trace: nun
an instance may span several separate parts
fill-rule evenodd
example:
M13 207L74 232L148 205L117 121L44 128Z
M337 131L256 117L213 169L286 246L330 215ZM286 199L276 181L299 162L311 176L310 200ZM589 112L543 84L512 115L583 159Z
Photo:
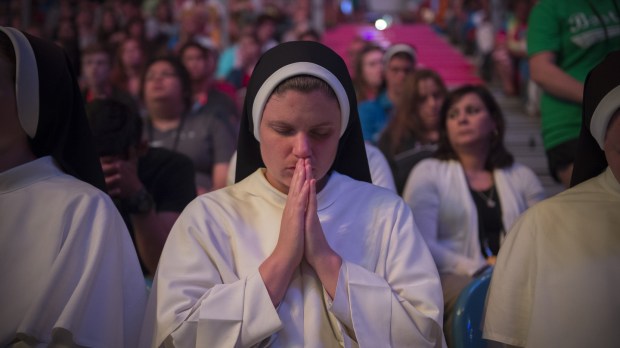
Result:
M281 44L265 53L257 64L248 86L238 145L236 184L201 196L188 205L173 228L163 251L148 307L142 345L157 347L445 347L442 329L442 296L438 274L431 255L415 225L409 207L391 191L370 184L370 177L357 110L354 90L344 62L335 52L319 43L298 41Z
M0 314L0 347L40 346L67 347L136 347L138 341L147 295L136 253L122 218L107 195L100 190L105 184L91 138L79 89L66 54L58 46L11 28L0 27L0 203L0 273L1 277Z
M620 198L620 71L617 67L620 57L620 50L610 54L588 74L584 86L582 127L572 180L573 187L531 208L517 221L500 250L490 286L484 323L484 338L518 347L595 347L608 348L617 347L620 340L618 325L620 321Z

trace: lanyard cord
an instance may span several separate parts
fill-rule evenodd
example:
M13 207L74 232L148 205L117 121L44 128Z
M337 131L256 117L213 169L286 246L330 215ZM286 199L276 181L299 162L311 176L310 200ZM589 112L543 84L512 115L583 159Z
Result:
M180 122L178 126L175 131L175 134L173 144L171 148L171 150L176 152L180 139L180 135L184 127L185 120L186 116L181 116ZM153 126L152 122L149 117L148 122L148 131L149 143L153 143Z

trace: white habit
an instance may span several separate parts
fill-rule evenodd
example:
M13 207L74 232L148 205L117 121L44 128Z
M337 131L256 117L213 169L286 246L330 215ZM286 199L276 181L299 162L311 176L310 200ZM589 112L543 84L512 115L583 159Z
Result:
M518 346L533 347L615 348L620 344L620 238L620 185L609 168L604 173L538 204L523 215L509 233L499 253L489 290L484 329L484 334L486 338Z
M136 347L144 312L147 294L135 250L123 221L115 206L106 194L87 184L63 173L55 164L51 157L43 157L0 173L0 308L0 346L5 347L17 337L41 347L48 347L53 332L58 337L71 334L76 345L91 347Z
M148 319L156 316L154 346L199 347L246 347L269 343L273 347L402 347L441 347L445 345L442 332L442 294L438 275L431 256L413 221L409 207L391 191L333 172L326 186L318 194L318 214L328 243L343 259L333 304L312 268L304 262L294 274L289 288L278 308L274 308L258 270L259 265L272 253L277 241L286 195L273 188L264 177L264 169L260 169L239 183L199 197L188 206L175 225L165 246L149 303ZM151 328L145 322L146 334Z

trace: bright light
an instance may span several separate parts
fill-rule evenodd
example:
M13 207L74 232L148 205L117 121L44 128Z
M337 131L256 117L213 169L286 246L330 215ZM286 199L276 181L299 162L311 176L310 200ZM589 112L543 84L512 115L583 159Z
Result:
M375 27L376 29L382 31L380 30L384 30L387 28L388 24L384 19L377 19L375 22Z

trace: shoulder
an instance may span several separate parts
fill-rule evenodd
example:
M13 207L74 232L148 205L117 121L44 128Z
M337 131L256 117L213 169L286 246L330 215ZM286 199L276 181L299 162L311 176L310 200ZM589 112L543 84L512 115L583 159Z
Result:
M422 160L413 168L412 173L413 174L421 176L431 176L435 177L440 176L444 176L452 173L460 168L460 164L456 161L450 160L442 160L435 158L427 158Z
M513 164L507 167L498 170L503 173L516 179L535 176L535 172L527 166L517 162L514 162Z
M147 152L144 156L140 158L140 165L145 164L151 165L156 164L160 164L175 167L182 165L192 164L191 159L185 155L165 148L158 148L150 147Z

